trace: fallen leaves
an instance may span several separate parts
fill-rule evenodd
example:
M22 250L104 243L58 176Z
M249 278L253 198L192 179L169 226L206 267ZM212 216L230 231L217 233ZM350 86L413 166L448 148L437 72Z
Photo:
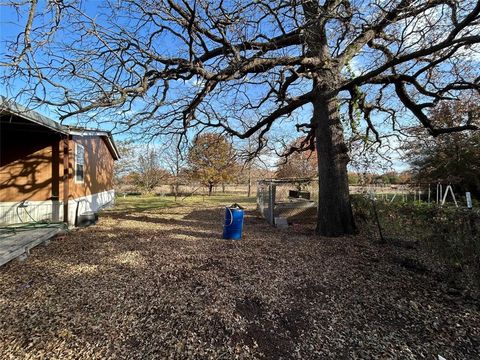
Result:
M240 241L221 240L222 216L218 207L207 204L200 206L189 206L132 213L118 211L105 215L98 225L71 233L65 240L34 250L27 262L10 264L0 269L0 358L128 359L165 358L169 359L334 358L366 359L371 358L434 359L439 353L447 359L478 359L480 346L480 312L478 299L470 297L464 288L457 291L444 281L443 268L419 249L376 244L362 237L329 239L313 237L311 229L304 226L282 230L272 228L249 210L246 218L244 239Z

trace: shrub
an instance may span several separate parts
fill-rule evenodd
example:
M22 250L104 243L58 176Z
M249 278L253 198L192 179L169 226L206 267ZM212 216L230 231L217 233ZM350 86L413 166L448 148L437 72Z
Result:
M380 224L386 241L397 239L415 241L431 249L445 260L447 264L472 276L476 283L480 286L480 211L449 206L441 207L435 204L417 203L410 203L375 201ZM360 231L366 232L370 234L377 233L373 206L372 201L364 196L359 195L352 198L354 211Z

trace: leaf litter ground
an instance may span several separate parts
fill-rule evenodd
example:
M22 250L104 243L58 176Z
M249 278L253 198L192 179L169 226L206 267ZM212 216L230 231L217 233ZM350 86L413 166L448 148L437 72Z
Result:
M107 211L96 226L72 232L65 239L53 241L48 247L35 249L26 262L13 262L0 269L0 359L156 359L230 359L234 358L303 359L436 359L440 355L447 359L480 359L480 301L467 289L457 288L449 282L450 276L437 260L418 249L378 244L361 236L330 239L314 237L312 228L299 225L281 230L270 227L251 209L247 211L243 241L221 240L222 210L217 204L206 203L158 209Z

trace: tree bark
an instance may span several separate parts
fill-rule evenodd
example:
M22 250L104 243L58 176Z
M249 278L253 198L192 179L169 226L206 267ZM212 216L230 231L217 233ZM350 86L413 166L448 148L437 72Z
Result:
M315 128L316 142L316 149L318 157L319 191L319 197L316 232L320 235L331 237L354 234L356 230L349 194L347 167L349 161L348 150L344 142L343 129L338 111L338 102L335 95L324 95L329 93L320 88L315 91L315 98L313 102L313 113L312 124Z
M347 171L347 165L349 161L348 152L344 141L343 130L338 111L337 91L341 66L330 56L325 25L328 17L324 16L323 8L315 1L304 1L303 6L305 16L310 25L305 32L308 56L316 56L323 66L312 69L313 81L312 97L313 115L311 122L315 131L319 181L319 199L317 215L317 224L316 231L319 235L331 237L354 234L356 230L350 201Z
M208 188L208 196L211 196L213 187L213 184L211 183L209 183Z

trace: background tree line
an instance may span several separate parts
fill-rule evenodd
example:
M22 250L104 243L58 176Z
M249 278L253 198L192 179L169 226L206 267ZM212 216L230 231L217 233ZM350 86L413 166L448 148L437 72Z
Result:
M241 185L244 192L250 196L250 185L264 178L317 178L317 160L315 151L295 152L284 158L278 158L275 164L269 168L265 163L242 157L242 148L237 148L226 136L215 133L203 133L194 138L190 146L180 148L174 140L167 146L160 147L142 146L123 141L118 144L122 157L116 164L116 181L119 192L155 193L160 186L169 186L168 193L177 197L180 193L180 187L189 187L190 191L206 192L210 195L220 185L225 192L225 185ZM349 186L423 184L449 183L453 185L456 192L470 191L474 196L479 197L480 165L480 134L475 132L446 134L438 141L432 141L429 137L416 134L412 143L407 139L404 147L412 168L404 171L386 171L381 173L348 171ZM462 116L462 109L445 106L433 117L438 121L454 121L455 116ZM301 137L286 146L291 147L301 142L305 138ZM415 127L412 132L423 131Z
M236 150L226 136L215 133L203 133L195 137L190 145L182 148L178 146L178 142L172 141L165 146L150 146L137 144L127 141L121 141L118 146L122 157L115 165L115 180L118 192L124 192L150 194L155 193L160 186L170 186L168 193L178 197L181 192L179 188L188 186L191 192L206 190L209 196L220 185L225 192L225 184L244 184L247 193L250 184L264 178L274 177L274 172L269 170L255 159L247 160L241 156L241 149Z

